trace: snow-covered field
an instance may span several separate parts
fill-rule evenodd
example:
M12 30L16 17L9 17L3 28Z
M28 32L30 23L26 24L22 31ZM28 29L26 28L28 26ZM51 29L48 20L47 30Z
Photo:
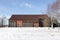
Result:
M11 28L5 27L7 28L0 28L0 40L60 40L60 28L54 28L56 29L46 27L40 28L21 28L23 27L19 28L21 27L17 28Z

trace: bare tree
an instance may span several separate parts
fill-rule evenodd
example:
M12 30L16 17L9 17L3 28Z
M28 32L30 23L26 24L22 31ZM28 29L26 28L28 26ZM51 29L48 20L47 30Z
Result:
M52 25L53 23L52 19L53 21L53 17L57 19L59 22L60 18L59 15L60 17L60 0L56 0L52 5L48 5L48 15L51 19Z
M0 17L0 27L3 27L5 22L4 19L5 21L6 17L2 17L4 16Z

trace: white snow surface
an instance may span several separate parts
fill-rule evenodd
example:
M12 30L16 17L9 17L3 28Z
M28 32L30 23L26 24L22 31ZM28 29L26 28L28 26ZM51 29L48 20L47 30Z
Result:
M14 28L8 27L10 28L6 27L4 28L0 28L0 40L60 40L60 28L52 28L44 27L40 28L42 27L35 28L34 26L34 28L30 27L29 28L25 27L26 28L23 27L19 28L21 27Z

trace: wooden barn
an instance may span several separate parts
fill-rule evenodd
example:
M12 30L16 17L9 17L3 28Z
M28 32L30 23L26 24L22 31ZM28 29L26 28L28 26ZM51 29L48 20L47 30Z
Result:
M50 18L46 15L12 15L10 19L9 20L9 27L49 27L50 25Z

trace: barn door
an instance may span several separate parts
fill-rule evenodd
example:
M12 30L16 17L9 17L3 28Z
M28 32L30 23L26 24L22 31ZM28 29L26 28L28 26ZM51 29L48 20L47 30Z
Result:
M23 27L33 27L33 23L23 23Z
M43 19L39 19L39 27L43 27Z

